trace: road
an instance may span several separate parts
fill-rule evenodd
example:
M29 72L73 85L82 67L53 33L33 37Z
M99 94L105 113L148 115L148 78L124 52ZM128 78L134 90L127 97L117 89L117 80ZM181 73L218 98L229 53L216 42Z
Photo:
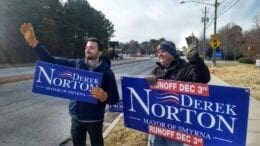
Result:
M0 84L0 146L57 146L62 142L70 137L70 119L68 115L68 100L37 94L31 93L32 84L32 80L27 80L19 82L6 84ZM146 61L139 62L128 64L118 65L112 67L116 75L119 91L121 91L120 77L123 75L128 76L142 76L148 74L154 64L155 60L148 60ZM115 117L115 115L111 114L106 114L106 120L105 118L104 128L108 127ZM31 72L33 68L30 68L25 71ZM16 72L15 68L12 72Z

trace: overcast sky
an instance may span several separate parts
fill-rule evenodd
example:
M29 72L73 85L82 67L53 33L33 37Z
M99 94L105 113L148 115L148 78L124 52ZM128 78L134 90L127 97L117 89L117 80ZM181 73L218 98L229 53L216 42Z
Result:
M177 47L179 48L185 45L185 37L189 35L193 32L196 36L202 36L203 30L203 24L201 21L205 6L208 6L208 11L209 23L213 17L214 7L210 5L206 5L190 2L180 4L181 0L88 0L91 6L98 10L103 12L108 19L114 24L115 32L112 40L116 41L125 42L132 40L136 40L140 42L149 40L153 38L155 39L164 38L175 42ZM231 22L241 26L245 30L251 29L254 24L253 20L256 15L260 15L260 0L217 0L221 3L218 8L220 16L218 18L217 25L217 29L222 27ZM207 28L207 38L213 33L213 21ZM215 0L193 0L199 2L204 2L213 4ZM230 9L229 6L235 2L236 2ZM223 13L225 7L227 11Z

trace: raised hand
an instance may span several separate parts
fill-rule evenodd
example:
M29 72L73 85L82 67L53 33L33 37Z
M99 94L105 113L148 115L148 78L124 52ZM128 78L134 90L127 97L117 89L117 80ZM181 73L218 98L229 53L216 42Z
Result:
M37 46L38 42L38 41L35 35L33 25L32 27L31 23L25 23L21 25L20 30L26 41L29 45L30 46L33 48Z
M199 56L198 51L198 39L193 35L190 36L186 38L186 42L188 46L188 50L186 56L189 61L193 61L194 60Z

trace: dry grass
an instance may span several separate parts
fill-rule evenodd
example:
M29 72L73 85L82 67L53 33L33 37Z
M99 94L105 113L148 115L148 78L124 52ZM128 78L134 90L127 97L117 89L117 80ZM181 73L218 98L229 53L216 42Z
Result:
M108 146L146 146L147 144L148 136L149 135L142 132L137 131L132 129L126 128L124 124L122 118L117 125L116 125L105 139L105 145Z
M216 70L214 74L226 82L230 84L235 86L249 88L251 92L251 96L257 99L258 100L260 100L260 68L258 68L254 65L245 64L237 63L227 64L221 63L223 64L217 64Z

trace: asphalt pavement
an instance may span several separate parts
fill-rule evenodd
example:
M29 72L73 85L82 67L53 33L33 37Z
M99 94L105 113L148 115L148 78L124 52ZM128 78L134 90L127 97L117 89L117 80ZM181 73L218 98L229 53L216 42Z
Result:
M30 65L28 66L10 67L6 68L0 67L0 84L3 84L15 82L25 80L32 79L34 74L34 70L35 66ZM111 61L111 65L114 66L123 64L128 63L132 63L149 59L150 58L127 58L129 59L117 60L113 60Z

